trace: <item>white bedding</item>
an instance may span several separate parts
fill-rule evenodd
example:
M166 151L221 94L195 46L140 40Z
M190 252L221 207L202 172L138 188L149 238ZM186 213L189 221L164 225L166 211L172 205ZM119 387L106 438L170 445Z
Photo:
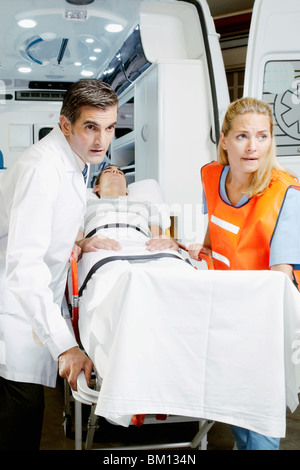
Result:
M103 380L95 413L127 427L133 414L170 414L215 420L245 427L272 437L285 436L285 422L286 404L293 412L297 406L300 381L300 355L295 348L300 348L300 295L288 278L282 273L266 271L233 271L229 272L196 270L181 260L165 258L141 263L130 263L126 261L115 261L102 266L90 280L80 300L80 336L85 349L94 362L96 370ZM98 254L92 254L78 269L82 279ZM128 244L125 250L133 252Z

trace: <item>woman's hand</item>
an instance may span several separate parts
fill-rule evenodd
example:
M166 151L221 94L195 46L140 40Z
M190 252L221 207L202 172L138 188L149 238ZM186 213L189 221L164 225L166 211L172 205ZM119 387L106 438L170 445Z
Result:
M198 258L199 252L201 252L208 255L210 257L212 256L212 252L211 249L204 245L199 243L196 243L189 245L188 250L189 256L193 259L199 261L199 256Z
M204 245L199 243L195 243L188 246L188 252L190 257L195 260L198 260L198 255L201 250L202 250L203 246Z
M290 278L292 282L293 280L293 267L294 266L285 264L282 264L278 265L274 265L270 267L270 270L283 272L288 275L289 279Z

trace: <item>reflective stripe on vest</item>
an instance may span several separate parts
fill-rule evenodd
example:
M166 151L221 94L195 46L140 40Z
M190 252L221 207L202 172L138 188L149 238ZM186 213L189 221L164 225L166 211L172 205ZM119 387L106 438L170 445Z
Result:
M267 191L261 196L252 198L245 204L238 208L232 206L223 201L220 196L219 189L221 174L224 168L215 161L203 167L201 171L202 181L207 203L210 237L215 269L228 270L256 270L269 269L270 243L281 207L288 188L292 186L299 190L300 188L295 179L278 170L273 170L271 183Z

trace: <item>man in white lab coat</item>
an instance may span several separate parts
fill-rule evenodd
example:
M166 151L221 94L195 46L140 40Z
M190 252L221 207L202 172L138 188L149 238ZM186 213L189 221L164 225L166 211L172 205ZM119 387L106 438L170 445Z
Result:
M82 80L70 86L66 93L62 106L59 124L48 135L25 151L21 157L6 171L0 182L0 449L39 449L44 403L43 386L55 387L58 366L60 375L68 380L71 387L75 389L77 376L82 369L89 381L92 368L92 362L79 348L61 313L61 304L64 292L69 258L85 211L86 187L82 172L88 163L101 163L114 134L117 117L117 96L108 85L97 80ZM16 429L20 431L16 440Z

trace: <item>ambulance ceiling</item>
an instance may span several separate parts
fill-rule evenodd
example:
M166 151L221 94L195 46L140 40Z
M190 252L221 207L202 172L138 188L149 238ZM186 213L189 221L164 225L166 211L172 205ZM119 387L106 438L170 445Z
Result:
M213 17L223 17L228 15L230 16L233 14L241 13L248 10L252 10L254 2L254 0L207 0L211 13Z
M15 80L56 81L68 82L77 80L83 77L98 77L124 42L138 21L139 6L141 2L149 2L153 0L0 0L1 11L0 20L0 79L5 81L6 85ZM207 0L213 15L227 14L232 11L248 8L253 4L253 0ZM166 0L155 0L161 2Z

